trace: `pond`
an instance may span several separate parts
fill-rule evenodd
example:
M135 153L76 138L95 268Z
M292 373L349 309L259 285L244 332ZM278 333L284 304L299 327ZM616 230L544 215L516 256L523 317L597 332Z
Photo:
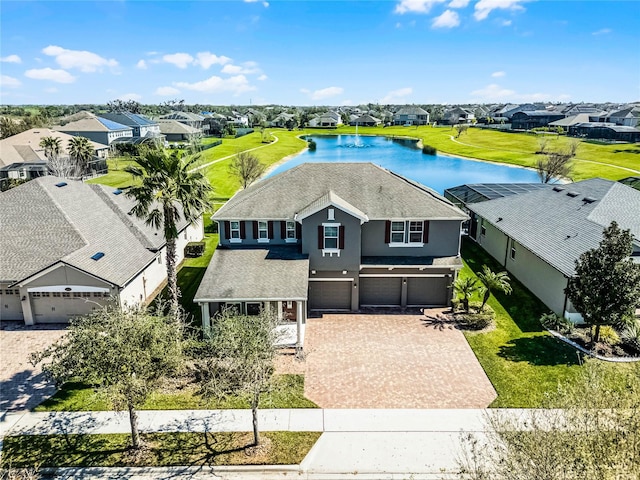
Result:
M313 151L306 150L271 171L269 177L305 162L371 162L413 180L428 186L442 194L446 188L469 183L540 183L537 173L533 170L445 155L425 155L417 146L417 140L401 139L375 136L338 135L309 136L317 143L317 149Z

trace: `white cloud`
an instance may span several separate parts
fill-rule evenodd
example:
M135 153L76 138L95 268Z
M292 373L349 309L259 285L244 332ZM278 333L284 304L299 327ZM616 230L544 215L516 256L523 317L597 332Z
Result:
M194 62L194 58L190 54L186 53L177 53L173 54L168 54L163 56L162 59L166 62L174 65L179 68L184 69Z
M322 89L317 90L313 92L303 91L303 93L311 93L311 100L322 100L328 98L334 97L343 93L344 89L341 87L337 87L333 86Z
M134 100L132 101L138 101L142 99L142 97L140 94L132 93L127 93L122 95L121 95L117 98L124 101Z
M433 28L452 28L458 26L460 23L459 15L454 11L450 10L446 10L439 16L434 18L432 25Z
M491 84L481 89L475 90L471 92L471 95L480 99L493 101L494 100L499 100L508 98L514 95L517 92L502 87L497 84Z
M180 93L180 90L176 88L168 86L164 86L166 87L158 87L155 92L155 95L164 96L171 96L176 95Z
M474 15L475 19L479 21L487 18L491 11L498 9L511 10L525 10L520 4L527 0L479 0L475 5L475 10Z
M264 74L263 74L258 77L257 76L257 80L262 81L264 81L268 79L268 76Z
M503 20L501 23L502 26L510 26L512 23L512 21L510 20Z
M452 0L448 5L448 7L453 8L466 8L470 1L471 0Z
M218 56L207 51L208 52L200 52L196 54L197 58L194 63L201 66L203 69L207 69L211 67L211 65L217 64L224 65L230 62L232 60L228 57L224 56Z
M21 83L19 79L9 76L5 75L1 75L0 78L0 87L5 88L16 88L21 86Z
M190 90L209 93L213 93L232 92L235 96L245 92L257 89L254 86L250 85L247 79L244 75L238 75L224 79L218 76L214 76L202 81L193 83L181 82L175 82L174 86Z
M608 28L604 28L594 32L591 34L596 36L600 35L604 35L608 34L612 32L612 30Z
M0 57L0 62L13 63L21 63L22 61L20 57L17 55L13 54L5 57Z
M65 49L58 46L51 45L41 50L44 54L55 57L55 61L64 69L69 69L76 68L83 72L88 73L100 71L105 67L114 68L118 66L118 62L114 59L107 59L93 52L76 50Z
M138 61L136 65L136 68L141 69L148 69L146 61L143 59L142 59Z
M504 77L506 74L506 72L502 71L496 71L491 74L491 77L497 78Z
M244 74L256 74L261 73L257 63L252 61L248 61L243 63L242 65L237 65L229 64L225 65L222 69L222 73L233 75Z
M53 81L59 83L74 83L77 78L70 74L66 71L61 69L52 69L47 67L42 69L31 69L26 71L24 75L29 78L39 80L48 80Z
M254 3L261 2L265 8L269 7L269 3L267 1L259 0L244 0L245 3Z
M410 87L403 88L388 92L384 97L379 100L379 103L384 104L393 104L400 103L397 101L402 101L405 97L413 93L413 89Z
M408 12L417 13L428 13L431 9L434 4L441 3L445 2L447 0L401 0L396 6L394 12L400 14L404 14Z

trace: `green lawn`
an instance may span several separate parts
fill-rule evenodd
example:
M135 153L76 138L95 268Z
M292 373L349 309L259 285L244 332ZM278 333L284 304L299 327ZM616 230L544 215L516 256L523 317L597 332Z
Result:
M30 435L10 436L4 437L1 468L87 467L139 467L237 465L280 465L299 464L320 436L320 432L261 432L262 441L270 442L270 448L254 456L247 455L244 448L252 442L253 433L241 432L219 432L214 434L194 433L144 433L140 435L147 448L139 454L132 454L129 448L131 435L123 434L80 435Z
M576 350L552 336L542 328L538 320L541 314L548 312L547 308L520 283L512 279L513 292L511 295L499 294L490 298L489 304L496 312L496 329L486 333L465 332L466 338L498 394L491 407L529 408L540 406L545 394L554 391L559 383L579 381L582 357ZM462 277L477 274L485 263L497 272L501 269L481 248L471 241L466 241L463 246L462 255L465 265L461 273ZM608 369L623 371L630 367L627 365L604 362Z
M162 390L152 392L148 399L140 410L179 410L202 409L243 409L250 408L247 398L231 396L221 400L215 399L203 399L192 385L186 387L169 392ZM88 385L78 382L68 382L54 396L37 406L34 410L39 412L52 411L104 411L112 409L106 398ZM276 376L273 390L262 395L259 408L318 408L317 405L304 397L304 375L299 375L288 374Z

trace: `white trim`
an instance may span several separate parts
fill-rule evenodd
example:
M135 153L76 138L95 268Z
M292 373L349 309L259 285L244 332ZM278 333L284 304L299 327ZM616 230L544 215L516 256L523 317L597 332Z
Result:
M333 208L328 208L327 213L328 213L327 218L327 220L334 221L335 219L335 209Z
M285 243L297 243L298 239L296 238L286 238L285 241Z
M323 257L327 255L327 254L331 257L333 257L334 253L337 257L340 257L340 249L322 249L322 255Z
M411 278L446 278L451 277L451 274L414 274L408 273L410 274L359 274L360 278L396 278L396 277L400 278L404 277Z
M231 238L230 240L229 238L229 243L242 243L242 239L240 238Z
M254 297L250 298L227 299L214 298L210 299L206 298L202 298L194 299L194 303L228 303L251 302L270 302L291 300L294 301L307 301L307 297L296 297L284 298L280 297L276 298L257 298Z
M403 243L395 242L393 243L389 243L388 246L392 248L396 248L401 247L401 248L408 247L413 247L417 248L424 247L424 243Z
M339 281L354 281L354 278L309 278L308 282L315 281L328 281L332 282Z
M268 238L258 238L257 241L259 243L269 243L270 239Z
M84 292L95 292L110 293L110 288L95 287L91 286L71 285L57 285L55 286L48 286L27 288L27 292L65 292L69 293Z

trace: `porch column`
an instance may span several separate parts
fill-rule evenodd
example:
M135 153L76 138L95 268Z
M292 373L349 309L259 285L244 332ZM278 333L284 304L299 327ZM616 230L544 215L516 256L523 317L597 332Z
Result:
M297 335L297 340L296 347L302 347L303 342L302 335L302 331L303 309L303 301L296 301L296 307L297 311L296 313Z
M205 302L200 304L202 316L202 326L204 331L207 332L210 330L211 326L209 308L209 303Z
M26 288L24 287L19 289L21 298L21 303L23 314L24 321L25 325L34 325L35 323L33 316L30 295Z
M277 301L277 319L279 323L281 323L283 319L282 306L282 301Z

